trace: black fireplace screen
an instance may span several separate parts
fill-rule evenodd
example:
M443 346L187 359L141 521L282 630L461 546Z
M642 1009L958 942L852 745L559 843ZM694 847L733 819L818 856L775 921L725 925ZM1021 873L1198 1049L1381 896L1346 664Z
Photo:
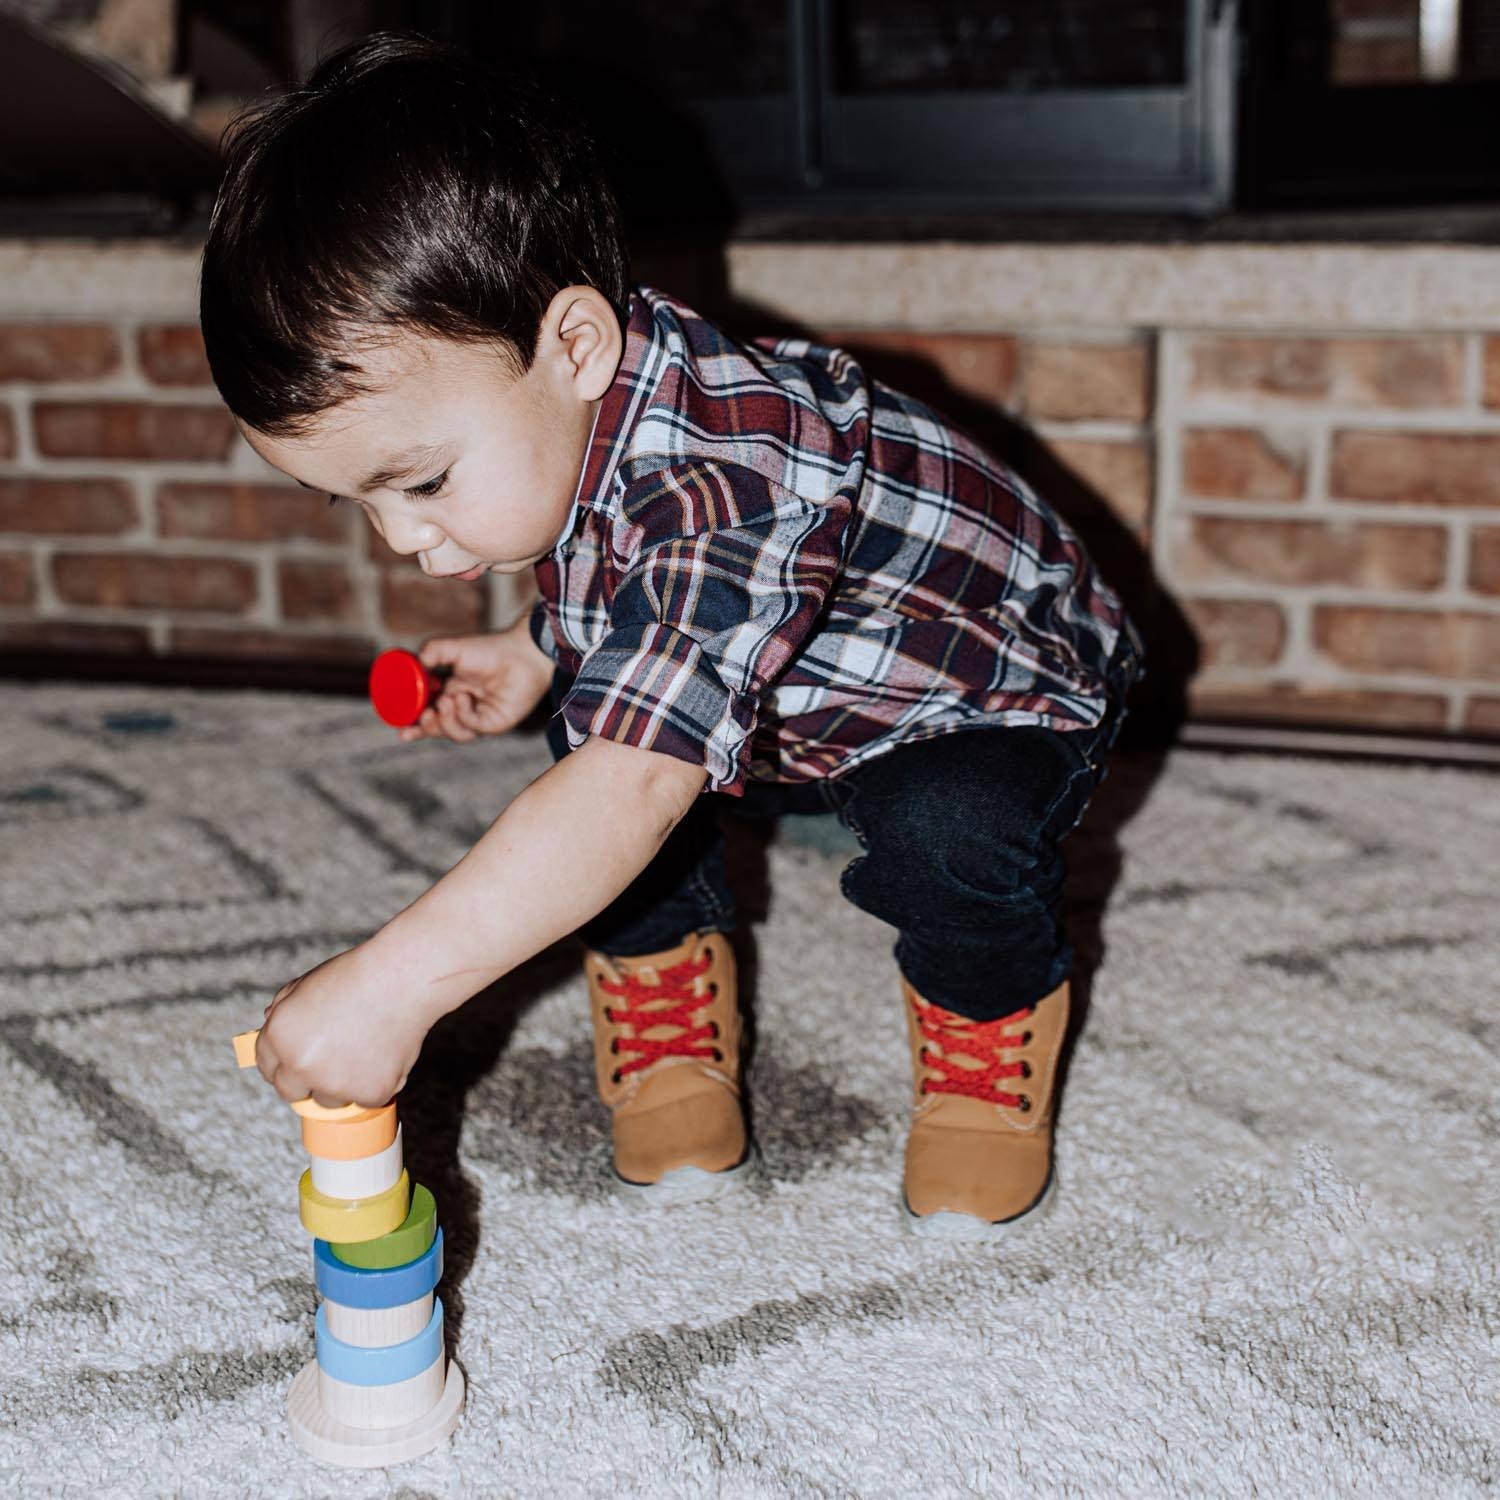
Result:
M756 0L559 0L545 7L471 6L460 27L471 46L497 58L521 52L552 68L556 86L576 89L621 159L654 161L658 182L666 150L694 144L705 172L741 207L893 211L1027 206L1210 209L1225 203L1231 179L1234 0Z

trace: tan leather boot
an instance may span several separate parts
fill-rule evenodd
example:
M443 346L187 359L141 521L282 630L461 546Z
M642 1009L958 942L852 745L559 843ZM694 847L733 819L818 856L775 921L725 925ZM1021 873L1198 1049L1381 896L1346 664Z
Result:
M1052 1184L1052 1131L1055 1075L1068 1018L1070 988L1067 982L1035 1004L989 1022L974 1022L926 1001L903 980L915 1083L913 1118L906 1154L904 1186L909 1223L918 1234L981 1238L1038 1207Z
M708 1196L728 1186L746 1160L747 1138L740 1092L740 1028L735 960L730 943L722 933L693 933L676 947L656 954L620 958L588 950L586 962L595 1040L596 1077L601 1098L611 1112L615 1170L623 1188L647 1190L654 1199L677 1200Z

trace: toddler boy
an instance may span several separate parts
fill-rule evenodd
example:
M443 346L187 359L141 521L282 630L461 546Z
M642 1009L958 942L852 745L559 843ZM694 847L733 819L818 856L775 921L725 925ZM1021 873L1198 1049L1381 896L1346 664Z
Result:
M1074 535L1039 497L935 412L871 380L849 354L796 339L742 346L664 294L630 285L615 206L587 141L567 115L525 86L424 41L388 35L367 39L324 63L303 89L264 108L235 134L204 256L201 318L214 378L247 441L268 461L307 487L359 505L390 546L461 588L489 572L535 571L541 602L504 632L427 643L424 660L453 668L443 694L406 738L470 739L511 729L551 693L554 766L518 796L451 872L370 938L279 991L260 1037L259 1067L283 1097L381 1104L399 1090L433 1021L549 944L582 929L601 1097L612 1112L615 1169L622 1184L660 1199L717 1191L746 1163L731 900L714 809L728 796L759 812L834 810L864 847L842 876L846 898L893 926L916 1083L903 1198L914 1229L985 1234L1035 1208L1051 1182L1054 1075L1067 1024L1071 952L1057 920L1065 866L1059 847L1098 784L1140 656L1140 641Z

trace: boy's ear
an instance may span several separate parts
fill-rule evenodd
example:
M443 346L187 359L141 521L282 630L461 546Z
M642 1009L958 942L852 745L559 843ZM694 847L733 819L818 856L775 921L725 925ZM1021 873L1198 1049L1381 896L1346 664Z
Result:
M590 403L602 397L612 382L623 352L623 335L614 308L602 294L589 286L569 286L556 294L543 318L541 348L550 347L564 363L564 371L579 399Z

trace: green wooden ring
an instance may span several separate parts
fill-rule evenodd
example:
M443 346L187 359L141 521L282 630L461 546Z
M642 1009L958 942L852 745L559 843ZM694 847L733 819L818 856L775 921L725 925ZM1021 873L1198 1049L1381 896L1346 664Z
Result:
M377 1238L355 1243L328 1243L332 1255L343 1263L363 1269L380 1270L402 1266L423 1256L433 1243L437 1228L435 1198L424 1185L416 1184L412 1191L409 1211L403 1222L390 1232Z

